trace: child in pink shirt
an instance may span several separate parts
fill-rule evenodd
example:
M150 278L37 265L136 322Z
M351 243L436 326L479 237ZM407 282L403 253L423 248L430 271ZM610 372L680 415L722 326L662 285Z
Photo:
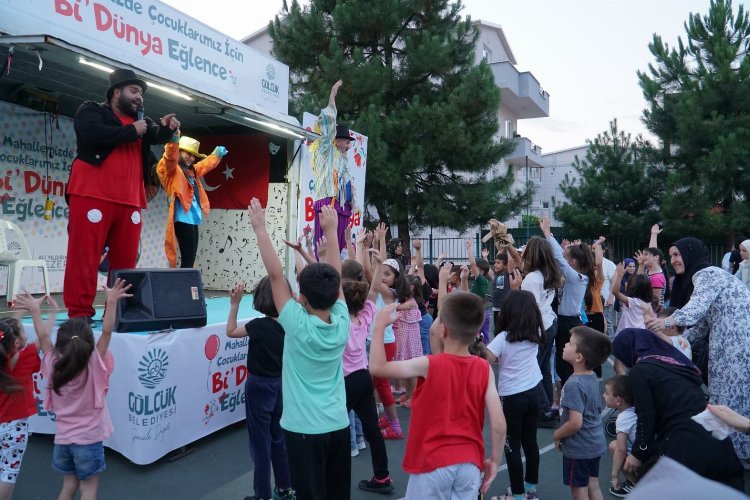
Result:
M82 500L96 499L99 475L106 467L102 443L111 433L113 429L106 402L110 376L114 368L114 360L108 348L113 330L117 303L120 298L132 296L126 292L131 287L118 278L111 289L106 289L107 300L101 335L95 345L92 331L86 320L77 318L68 320L59 327L55 344L41 346L44 352L40 369L47 382L45 392L44 409L56 414L56 431L52 467L64 474L63 485L59 496L60 500L72 500L80 488Z

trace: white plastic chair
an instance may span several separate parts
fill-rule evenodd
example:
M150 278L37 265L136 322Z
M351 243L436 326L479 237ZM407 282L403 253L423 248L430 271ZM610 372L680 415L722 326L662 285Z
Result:
M8 267L8 275L6 292L7 294L7 303L12 304L14 298L19 291L21 274L24 268L29 267L41 267L43 272L45 294L48 294L50 289L49 284L48 271L46 261L42 259L32 259L27 242L20 227L11 221L0 219L0 266ZM9 242L6 236L6 231L14 232L15 240Z

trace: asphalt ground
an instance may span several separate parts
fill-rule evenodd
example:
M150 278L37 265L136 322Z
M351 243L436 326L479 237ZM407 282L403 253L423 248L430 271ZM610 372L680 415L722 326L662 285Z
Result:
M252 462L249 456L248 439L245 423L241 422L217 432L190 445L184 457L174 460L174 454L149 465L135 465L116 452L105 448L107 469L100 477L99 498L104 500L137 499L232 500L240 500L252 494ZM54 436L37 434L31 437L14 495L15 500L55 499L62 483L62 476L50 467ZM352 500L376 500L381 498L401 499L405 494L408 477L401 466L407 440L386 441L391 475L395 485L395 491L388 496L358 490L358 481L371 477L372 471L369 448L362 450L358 456L352 458ZM562 484L562 455L552 447L552 430L539 428L537 435L541 456L538 496L544 500L571 498L569 489ZM610 454L604 454L600 468L600 482L605 498L615 498L607 493L611 462ZM504 464L490 490L490 495L503 494L509 485L507 470ZM399 416L403 429L408 433L410 410L398 408ZM605 364L604 379L613 375L611 364ZM746 492L750 494L750 472L745 474ZM485 432L485 442L489 444L489 433Z

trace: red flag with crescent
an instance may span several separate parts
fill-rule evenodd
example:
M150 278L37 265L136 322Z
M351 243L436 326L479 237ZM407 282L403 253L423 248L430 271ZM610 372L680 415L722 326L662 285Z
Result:
M250 201L254 197L258 198L263 206L267 205L270 173L270 158L268 138L265 134L243 134L239 135L221 135L197 137L201 145L201 153L210 154L216 146L225 146L228 151L220 165L206 175L203 179L203 185L206 191L212 208L225 209L246 209Z

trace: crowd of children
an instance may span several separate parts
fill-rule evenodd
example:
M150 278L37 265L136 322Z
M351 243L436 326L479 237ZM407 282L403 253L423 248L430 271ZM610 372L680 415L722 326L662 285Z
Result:
M420 241L413 242L414 258L406 259L400 239L386 244L387 227L380 223L374 232L361 232L343 264L337 242L338 218L333 208L323 206L319 217L323 235L313 253L287 241L297 252L297 295L287 279L266 227L265 211L257 199L252 199L248 214L267 274L253 289L253 308L264 316L240 326L237 321L244 285L231 289L227 337L249 337L246 412L250 455L254 463L253 494L245 499L350 499L351 459L369 445L373 475L358 482L361 491L389 494L394 490L385 441L407 438L402 467L410 476L406 491L407 499L473 499L489 491L505 454L510 484L506 493L491 500L538 500L540 459L537 427L554 427L553 444L563 455L562 480L574 499L603 499L599 481L601 457L609 450L613 458L609 494L622 498L638 490L638 482L661 454L672 458L698 474L742 490L742 467L729 439L717 440L690 418L707 408L700 375L682 328L669 321L680 311L668 307L670 286L656 242L659 226L652 228L649 248L615 266L604 257L603 237L592 243L557 241L545 216L540 223L544 238L531 237L523 249L507 248L489 265L486 252L477 260L467 241L467 266L424 264ZM0 500L11 499L28 438L28 418L37 411L31 390L32 374L39 370L47 380L44 408L57 414L53 468L64 474L60 498L96 499L99 474L105 469L102 441L113 431L105 400L115 360L109 350L117 301L128 296L129 285L119 280L106 290L107 307L97 342L88 323L72 319L59 326L54 345L50 335L57 306L52 299L18 295L15 306L30 313L38 340L28 344L19 318L0 320ZM678 446L678 437L724 461L718 467ZM744 419L724 406L708 407L717 416L743 431ZM602 419L604 405L617 413L612 442L607 446ZM601 384L601 366L614 353L616 376ZM613 302L620 315L608 336L606 308ZM403 432L396 406L411 410L409 433ZM52 306L51 321L44 322L39 308L45 299ZM645 330L658 317L664 320L658 331ZM489 421L489 449L485 450L485 416ZM739 268L738 280L747 279L747 266ZM558 399L553 388L555 379L561 383ZM670 395L655 380L670 384Z

